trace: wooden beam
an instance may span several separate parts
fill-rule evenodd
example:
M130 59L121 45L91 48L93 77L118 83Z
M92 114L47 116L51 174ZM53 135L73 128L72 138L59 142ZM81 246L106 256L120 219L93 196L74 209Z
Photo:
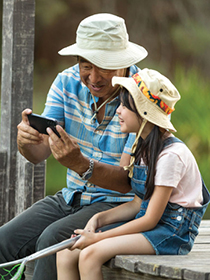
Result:
M6 191L7 191L5 187L6 183L6 176L7 158L7 153L5 152L1 152L0 150L0 225L2 225L7 217L7 213L5 213L5 209L7 209L8 208L7 203L6 197L7 197Z
M17 134L17 125L21 120L21 112L26 108L32 108L33 92L33 79L34 57L34 40L35 4L35 0L3 0L3 11L2 54L1 105L1 118L0 153L5 156L0 158L0 184L4 189L4 194L0 191L0 204L5 206L4 211L5 215L0 214L0 225L6 222L12 218L22 209L20 205L16 205L18 194L20 190L17 186L19 183L23 185L20 176L28 175L24 180L26 186L31 189L26 190L26 195L27 205L24 204L24 208L29 206L33 201L33 197L28 198L33 195L33 179L34 166L31 164L21 159L26 169L21 174L21 165L18 164L18 153L16 140ZM46 169L42 164L43 170Z

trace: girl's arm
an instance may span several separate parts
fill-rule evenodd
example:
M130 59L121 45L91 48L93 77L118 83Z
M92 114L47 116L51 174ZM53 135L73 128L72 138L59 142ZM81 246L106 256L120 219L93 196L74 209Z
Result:
M90 219L85 227L85 230L89 230L90 231L95 232L95 230L102 227L113 223L127 221L135 218L136 214L139 212L142 200L137 196L135 195L134 199L130 202L124 203L114 208L96 214Z
M174 187L156 186L154 190L153 194L148 205L148 207L144 216L133 220L121 226L99 233L95 233L84 230L76 230L75 233L79 234L84 235L85 238L81 238L75 245L76 245L73 249L77 248L82 249L86 247L103 239L112 237L116 236L129 234L138 233L150 230L154 228L157 224L162 216L171 195L173 188Z
M150 230L154 228L157 224L162 216L171 195L173 188L174 187L156 186L153 194L148 205L148 207L144 216L137 219L131 221L119 227L109 230L98 235L99 240L110 237L134 233L138 233Z

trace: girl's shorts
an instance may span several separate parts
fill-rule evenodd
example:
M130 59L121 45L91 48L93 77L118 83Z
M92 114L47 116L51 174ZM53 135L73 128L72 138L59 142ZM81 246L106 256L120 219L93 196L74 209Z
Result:
M168 204L161 219L155 228L150 231L142 232L142 233L152 245L157 255L184 255L189 253L194 243L195 238L198 234L198 228L200 224L202 217L202 209L188 209L181 206L177 204L169 203ZM148 205L148 201L142 201L140 212L137 214L136 218L144 216Z

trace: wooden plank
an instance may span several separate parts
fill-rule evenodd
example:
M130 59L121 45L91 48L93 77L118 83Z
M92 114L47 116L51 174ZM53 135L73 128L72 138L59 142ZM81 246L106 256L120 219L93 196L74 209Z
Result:
M173 279L183 279L183 269L179 267L167 266L161 266L160 269L160 276L165 278L165 276L168 280L168 278Z
M130 268L129 264L123 265L131 260L132 264L135 260L135 268L137 265L137 271L144 273L148 273L151 275L158 275L162 277L166 277L172 279L186 279L182 277L184 274L193 276L192 280L202 276L205 280L206 275L208 275L210 254L209 253L205 260L197 255L197 259L192 256L133 256L129 256L129 259L122 255L123 260L121 263L120 267L130 271L134 270ZM117 261L119 262L115 262L115 265L119 266L117 265L121 262ZM116 259L121 257L121 256L117 256Z
M199 234L196 238L194 245L195 244L201 244L199 243L203 244L204 242L208 247L210 243L210 236L208 235L203 235Z
M7 221L15 216L16 182L17 181L16 170L16 165L17 145L16 141L17 133L17 125L21 119L21 111L27 107L32 107L33 83L33 71L34 49L34 30L35 8L35 0L3 0L2 49L2 57L1 108L1 130L0 147L1 151L7 151L6 181L4 187L7 194L7 202L4 211Z
M187 255L181 256L121 256L117 256L116 255L114 265L134 273L138 272L145 273L156 276L165 277L169 279L188 279L195 280L200 279L205 279L209 276L210 270L209 262L210 258L210 248L209 244L210 240L210 236L197 236L197 244L194 245L194 251ZM205 227L208 223L203 223Z
M25 280L32 280L34 268L34 261L30 261L32 262L28 262L26 266L26 269L24 275L25 273Z
M34 185L33 194L33 203L36 202L41 199L45 196L45 189L46 181L45 183L46 173L46 161L44 161L34 166L34 178L33 187Z
M139 257L137 256L130 255L126 256L120 255L122 256L116 256L115 259L115 266L121 268L125 269L132 272L137 272L137 268L139 260Z
M162 280L162 278L157 276L158 277L154 277L154 275L138 273L139 272L134 273L127 271L123 269L115 268L116 269L110 268L105 267L107 266L103 266L102 269L104 280L142 280ZM165 280L167 280L166 278Z
M192 249L192 251L208 252L210 252L210 250L209 246L206 245L208 244L197 244L195 243Z
M204 218L201 222L200 228L209 227L210 225L210 220L204 220Z
M5 151L0 151L0 226L4 224L8 218L7 215L7 213L5 213L5 209L7 209L8 208L7 203L7 191L5 190L6 180L7 180L6 177L7 156L7 152Z
M209 228L203 227L205 228L200 228L199 230L199 234L202 235L210 235L210 228Z
M17 175L16 192L15 207L16 205L15 211L15 215L17 215L21 213L25 209L32 205L33 201L33 183L32 185L33 177L34 165L26 160L18 151L17 156Z
M205 270L204 272L189 270L186 269L184 272L183 277L183 279L188 280L206 280L209 274L210 273L205 273Z

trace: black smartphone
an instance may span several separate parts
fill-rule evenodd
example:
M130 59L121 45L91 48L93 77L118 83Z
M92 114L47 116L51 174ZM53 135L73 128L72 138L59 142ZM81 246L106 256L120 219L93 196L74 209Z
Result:
M56 129L56 125L58 124L57 120L53 119L54 118L49 118L45 117L32 113L28 115L28 119L31 127L32 127L37 130L41 133L43 134L47 134L48 136L47 130L46 132L47 127L50 127L53 131L59 138L61 137L57 130Z

